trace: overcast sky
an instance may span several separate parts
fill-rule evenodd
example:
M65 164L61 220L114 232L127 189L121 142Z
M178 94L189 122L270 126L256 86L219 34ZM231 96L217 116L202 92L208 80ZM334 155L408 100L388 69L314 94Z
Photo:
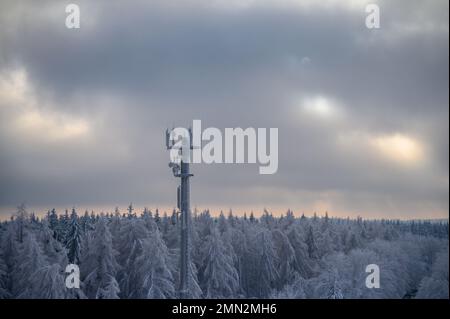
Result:
M164 129L169 126L189 126L193 119L201 119L204 127L275 127L279 129L279 169L275 175L258 175L258 165L192 165L192 207L259 212L265 207L278 214L292 208L296 214L328 211L330 215L399 218L448 218L449 202L449 7L448 0L327 1L262 0L170 1L34 1L2 0L0 4L0 215L7 216L21 201L37 212L66 207L113 210L116 205L123 210L130 201L139 206L173 208L177 181L167 167L169 156L164 144ZM380 4L381 29L366 29L365 6L368 2ZM79 4L81 11L81 29L67 29L65 7L70 2Z

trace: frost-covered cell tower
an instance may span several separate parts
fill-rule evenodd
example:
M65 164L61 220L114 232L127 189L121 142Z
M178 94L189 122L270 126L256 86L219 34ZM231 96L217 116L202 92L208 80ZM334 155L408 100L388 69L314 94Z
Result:
M179 297L183 299L188 298L189 294L188 287L188 275L190 258L189 251L190 205L190 189L189 178L194 175L190 173L189 161L183 161L183 148L187 146L179 147L176 146L171 136L171 132L166 129L166 146L168 150L178 148L179 161L174 161L172 159L168 166L172 168L173 176L181 178L180 184L177 188L177 206L181 213L181 225L180 230L181 234L180 249L180 266ZM189 128L189 142L188 151L193 148L192 143L192 130Z

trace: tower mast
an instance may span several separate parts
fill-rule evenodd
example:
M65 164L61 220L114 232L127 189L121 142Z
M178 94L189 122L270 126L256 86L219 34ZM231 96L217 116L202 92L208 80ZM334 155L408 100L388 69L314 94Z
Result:
M189 250L190 218L190 183L189 178L193 176L190 172L190 165L189 160L183 160L183 147L177 148L180 161L176 162L171 161L168 166L172 168L174 177L180 177L180 184L177 188L177 206L181 213L180 242L180 264L179 287L179 296L182 300L188 298L189 294L189 283L188 285L190 254ZM168 150L175 149L174 143L171 137L171 132L166 129L166 146ZM188 152L193 148L192 143L192 130L189 128L189 149L184 150ZM183 143L183 146L187 144Z

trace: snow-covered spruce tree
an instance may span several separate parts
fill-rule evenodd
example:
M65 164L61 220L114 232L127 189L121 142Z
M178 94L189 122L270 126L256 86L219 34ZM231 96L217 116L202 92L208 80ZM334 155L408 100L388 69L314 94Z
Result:
M158 226L159 228L160 226L161 218L159 213L159 209L156 209L155 212L154 220L155 222Z
M157 227L157 225L152 216L152 213L146 207L142 215L142 220L145 226L149 232L153 232Z
M258 255L259 265L256 270L258 282L258 288L257 292L259 298L267 298L270 294L272 289L276 288L279 277L278 271L276 267L277 262L277 258L273 243L270 232L263 230L257 236L257 240L259 248Z
M119 297L118 298L120 291L119 285L116 280L113 276L107 276L105 279L105 284L99 287L96 294L95 298L98 299L118 299Z
M275 226L276 222L275 219L271 213L266 209L263 210L263 214L260 218L261 223L263 223L267 229L272 230Z
M414 235L408 233L408 234L400 236L403 238L398 242L399 244L399 248L408 258L404 261L402 266L408 270L409 276L409 280L408 284L409 288L409 293L412 297L417 291L422 279L428 275L429 275L429 271L427 271L427 266L421 255L421 250L414 237Z
M84 214L81 218L80 216L80 226L83 234L84 233L85 233L91 230L92 230L93 227L91 223L91 219L87 210L85 210Z
M140 275L141 270L137 262L139 256L143 255L143 251L142 242L147 238L144 238L134 241L130 250L131 254L119 273L119 284L121 291L121 297L130 299L137 298L144 298L141 291L141 288L143 284L143 280Z
M64 267L68 264L67 252L64 246L57 240L53 237L54 233L49 227L48 224L49 224L47 220L43 220L40 225L39 229L37 233L37 238L42 247L42 251L47 258L49 263L52 264L56 263Z
M176 297L175 286L175 281L173 276L174 270L173 261L158 229L157 229L152 233L150 238L143 239L141 242L143 248L142 253L136 260L136 271L138 271L135 277L140 288L137 292L138 298L161 299L174 298Z
M233 265L238 272L239 275L238 258L238 257L234 249L233 240L232 235L233 237L236 233L232 231L231 227L228 227L226 231L222 234L220 234L221 239L224 245L225 250L227 254L231 259L233 263Z
M62 270L59 264L54 264L52 265L47 265L40 268L35 271L28 281L25 290L18 295L17 298L32 299L64 299L68 296L68 291L65 286L65 278L63 274Z
M175 287L178 288L180 284L179 280L180 260L179 238L180 234L179 224L172 225L166 213L164 213L164 217L159 219L159 223L156 223L160 232L160 234L168 249L170 258L170 262L173 266L172 276L175 281ZM199 247L202 241L197 230L198 224L194 223L190 220L192 227L190 227L190 239L189 244L190 256L190 260L188 264L188 295L184 297L191 299L197 299L202 297L202 291L198 283L198 275L197 266L201 260L200 248ZM155 215L155 223L156 221L156 213Z
M233 256L234 265L238 272L240 280L240 288L242 288L242 272L243 274L242 264L245 252L248 248L247 246L246 239L243 233L239 228L235 227L230 227L227 232L224 233L223 237L223 241L229 246L227 248Z
M80 226L78 222L78 217L75 208L73 208L71 213L69 223L68 221L66 236L65 245L68 251L67 255L68 257L69 263L76 264L78 265L80 261L81 237L81 231Z
M19 248L20 246L18 242L15 230L10 223L6 229L3 233L1 238L0 245L3 259L6 266L6 271L10 279L10 275L14 270L17 263L17 256L19 252ZM8 280L9 282L8 287L11 291L11 280Z
M235 250L240 260L240 271L241 289L247 298L251 298L259 296L259 292L260 280L258 271L260 262L260 242L257 236L261 230L258 226L253 223L248 219L243 219L240 230L243 236L241 244L235 243L236 248Z
M369 250L373 252L377 255L379 260L371 261L378 265L382 270L380 282L383 290L383 294L385 298L401 298L418 288L412 285L413 283L411 273L414 268L405 268L409 263L408 261L409 257L396 240L392 242L380 239L376 239L375 241L370 243L364 250Z
M189 230L190 230L189 238L190 238L189 242L190 250L190 256L192 261L195 265L197 269L201 268L202 256L203 241L199 234L198 229L199 226L197 222L198 216L194 216L196 217L192 218L191 217ZM167 246L170 248L168 244Z
M234 264L233 259L227 251L217 228L213 227L211 231L211 235L208 236L205 243L205 253L203 263L203 268L200 273L200 282L205 298L231 298L235 297L239 289L239 276Z
M120 244L120 230L122 226L122 218L118 206L117 208L116 206L115 211L110 220L109 224L109 228L112 235L113 241L113 248L117 251L118 251Z
M171 223L169 218L163 217L161 224L162 224L163 237L169 249L178 249L180 245L180 224L175 223L175 224Z
M323 299L345 299L342 291L341 284L338 273L336 269L331 269L331 270L324 272L318 279L316 286L316 297Z
M351 232L348 238L348 243L347 241L345 250L347 253L354 249L358 248L359 247L358 238L357 240L357 235L353 232Z
M199 282L197 274L198 273L197 269L195 265L191 258L191 260L188 265L188 296L185 298L192 299L196 299L201 298L202 294L202 291L198 283Z
M335 239L333 239L331 232L331 230L329 224L327 227L323 228L319 234L318 234L316 242L317 250L317 254L319 258L319 259L326 255L327 255L337 250L336 248ZM325 223L324 220L323 223Z
M11 295L9 291L9 281L8 274L7 270L8 270L6 263L2 255L0 255L0 299L6 299L11 297Z
M136 262L137 257L143 254L141 241L146 238L149 238L149 232L140 219L128 216L123 221L119 234L118 249L119 254L118 261L121 267L121 270L118 275L121 292L121 297L126 298L136 298L139 290L142 285L137 278L139 271Z
M342 294L346 299L355 299L365 298L376 299L381 298L385 294L391 298L402 298L401 294L393 295L391 292L397 283L388 265L384 265L383 262L375 252L369 249L356 249L347 254L340 252L334 253L324 258L323 263L325 267L317 278L313 278L311 286L315 287L320 286L320 282L326 281L330 282L330 278L328 274L335 269L338 271L339 288L341 288ZM382 270L380 281L381 289L367 289L365 282L368 274L365 272L366 266L373 263L379 265ZM312 296L316 298L327 298L326 293L325 292L318 296L313 294ZM401 281L401 278L396 278Z
M84 292L88 298L108 298L112 299L119 298L119 291L117 281L115 277L119 266L116 261L115 257L115 253L112 246L112 237L108 227L106 217L102 217L95 223L95 228L92 234L92 241L87 248L88 250L82 261L80 270L84 285Z
M16 258L16 264L12 274L12 290L13 296L17 297L26 295L25 299L34 297L27 290L30 286L30 282L34 279L35 272L48 265L48 262L43 254L39 245L33 234L27 233L23 239L24 241L22 247L20 247L19 252Z
M280 291L274 291L271 295L270 297L276 299L303 299L307 298L306 294L304 290L306 285L306 280L301 277L300 275L296 274L294 279L293 279L292 283L289 284L284 286Z
M121 266L125 266L132 257L133 253L132 249L140 240L145 238L149 238L149 232L140 220L136 218L128 218L126 219L122 219L122 222L119 233L119 243L117 249L119 254L118 261Z
M222 234L228 230L228 223L224 215L223 211L221 211L218 220L218 229L220 233L221 234Z
M67 236L68 227L70 219L70 216L67 209L66 209L64 213L64 214L59 216L59 222L57 232L57 239L60 241L64 244Z
M209 235L214 224L214 220L211 216L209 210L207 210L203 212L197 217L197 227L199 237L203 240Z
M308 248L308 254L309 258L313 259L317 259L318 257L318 250L312 226L309 226L309 227L306 239L306 244Z
M436 261L434 262L431 275L429 277L425 277L421 282L417 293L416 298L421 299L449 299L449 258L448 247L437 255Z
M295 277L295 266L297 263L296 256L294 250L289 241L286 235L277 229L272 232L272 234L274 239L275 249L277 253L278 259L277 257L278 262L277 269L278 269L279 277L277 288L280 288L289 283L292 282Z
M254 216L253 211L251 211L249 219L250 222L253 223L257 222L256 218Z
M199 244L200 237L197 231L197 227L193 223L192 218L190 218L189 222L191 226L190 228L190 237L191 239L189 243L190 256L190 260L188 266L188 287L189 293L188 298L193 299L200 298L202 295L202 291L199 285L198 274L198 269L199 269L194 261L195 253L194 255L195 248L193 247L195 243ZM179 281L178 273L174 275ZM178 258L179 261L179 255ZM176 283L179 284L179 282Z
M49 227L52 231L52 234L55 239L59 238L58 237L58 233L57 235L59 225L58 216L55 209L53 208L49 214L47 215L47 219L49 226Z
M29 215L26 209L26 208L25 204L21 204L21 205L17 207L17 211L14 215L15 224L17 228L17 236L19 243L23 243L24 232L24 228L27 226L25 224L27 223Z
M292 227L288 232L289 241L294 250L295 256L295 262L296 260L295 267L296 271L305 279L312 277L314 275L314 271L308 252L308 247L301 237L299 233L298 227Z

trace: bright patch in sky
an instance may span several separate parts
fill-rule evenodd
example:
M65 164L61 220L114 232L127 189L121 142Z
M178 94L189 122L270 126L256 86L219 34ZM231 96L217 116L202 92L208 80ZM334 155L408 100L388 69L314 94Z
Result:
M420 161L423 157L423 150L421 144L416 140L412 138L405 135L399 134L393 134L395 135L390 135L378 137L372 139L372 144L385 157L398 162L407 164L408 163L416 163Z
M86 121L78 119L72 119L66 116L55 114L46 114L36 111L30 111L22 114L17 120L17 126L21 129L31 134L35 133L52 140L60 140L78 137L88 133L89 127Z
M323 118L329 118L335 116L337 113L337 109L333 102L326 98L322 96L317 96L317 97L305 99L302 104L302 109L307 113L311 115Z
M13 107L15 103L20 102L24 103L24 95L26 94L27 80L26 73L23 69L20 69L9 72L5 72L4 74L0 74L0 105L5 106L9 105Z
M0 74L0 91L1 105L4 110L2 116L8 116L12 125L11 129L25 136L44 141L58 141L85 136L89 131L89 125L87 121L62 112L56 111L57 107L46 101L44 101L36 95L32 83L29 82L26 70L20 69Z
M357 10L365 7L366 4L371 3L371 0L349 0L345 1L341 0L324 0L320 1L314 0L216 0L211 3L215 6L226 8L231 8L246 9L259 6L262 7L283 7L304 9L319 8L343 8L349 10Z

